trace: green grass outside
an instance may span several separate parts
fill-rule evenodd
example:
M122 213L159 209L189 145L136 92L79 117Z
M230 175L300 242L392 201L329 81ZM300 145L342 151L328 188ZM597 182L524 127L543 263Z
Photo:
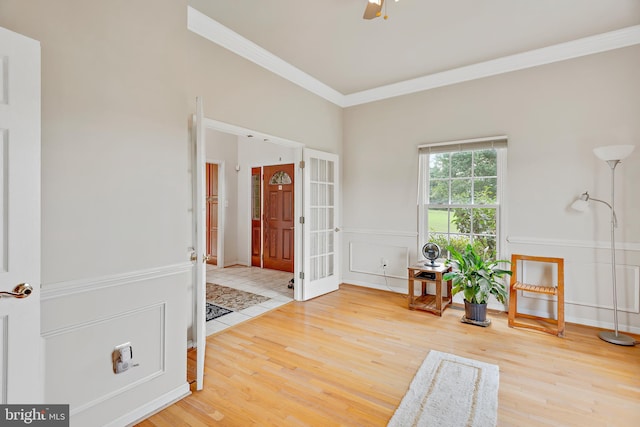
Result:
M442 232L447 232L448 216L448 212L445 210L428 210L428 225L429 231ZM451 228L450 232L459 232L455 224L451 222Z

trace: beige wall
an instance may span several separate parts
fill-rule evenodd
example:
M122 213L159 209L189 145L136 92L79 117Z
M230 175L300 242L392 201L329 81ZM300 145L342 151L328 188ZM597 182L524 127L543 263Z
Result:
M187 121L188 107L184 95L185 52L184 47L186 11L184 2L122 1L111 2L89 1L3 1L0 5L0 25L42 41L42 207L43 211L42 276L45 285L76 278L97 276L183 261L186 250L185 236L187 154Z
M195 97L200 96L203 100L205 117L282 138L302 143L310 148L339 154L342 140L342 109L331 103L236 55L193 33L189 33L187 37L189 66L187 86L189 102L195 105Z
M587 305L606 306L611 303L608 289L600 296L601 288L609 289L609 251L596 249L609 243L608 210L595 205L589 215L572 212L568 205L586 188L595 196L609 200L609 168L592 154L592 148L600 145L634 143L639 149L617 169L617 208L620 224L617 234L620 245L630 249L619 253L620 270L630 303L636 304L640 299L637 280L632 277L640 262L640 224L634 220L640 210L640 199L633 183L640 182L640 84L640 46L613 51L346 109L345 114L343 165L344 239L343 280L385 287L381 271L363 275L349 270L349 249L351 242L370 241L373 248L383 240L389 245L409 248L412 262L417 260L417 227L417 146L424 143L498 135L509 135L505 233L513 242L503 253L518 252L564 256L568 264L567 278L570 296L569 315L573 321L608 326L611 322L611 311ZM622 314L621 322L640 330L640 314ZM380 259L384 250L380 253L352 254L356 258ZM392 282L397 290L405 290L405 282L399 279ZM404 273L405 265L388 266L399 275ZM583 275L583 271L593 271L595 275ZM596 283L601 276L606 283Z

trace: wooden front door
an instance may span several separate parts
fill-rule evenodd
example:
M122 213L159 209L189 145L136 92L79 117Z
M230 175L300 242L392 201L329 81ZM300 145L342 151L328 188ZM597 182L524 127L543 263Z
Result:
M217 265L218 222L218 164L208 163L206 165L206 232L207 263Z
M266 166L263 169L264 174L263 187L264 203L263 230L264 234L263 253L263 268L273 269L290 272L294 272L294 237L295 233L294 208L294 164Z

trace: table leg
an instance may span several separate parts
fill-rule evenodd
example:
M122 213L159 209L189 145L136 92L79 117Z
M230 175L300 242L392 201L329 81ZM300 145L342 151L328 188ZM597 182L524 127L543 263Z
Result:
M408 303L408 308L410 308L413 303L414 296L413 281L413 272L410 268L408 271L408 299L407 297Z
M436 302L435 300L436 307L436 311L437 309L439 315L442 316L442 281L437 279L436 284Z

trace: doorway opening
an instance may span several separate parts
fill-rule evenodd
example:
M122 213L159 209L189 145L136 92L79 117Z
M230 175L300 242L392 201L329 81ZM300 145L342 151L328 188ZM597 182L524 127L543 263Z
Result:
M209 325L218 319L206 320L208 313L206 290L207 283L217 278L221 272L235 272L249 282L238 286L253 290L264 284L268 274L284 274L288 277L300 278L292 290L285 281L277 277L276 282L280 285L284 282L293 298L283 301L281 296L269 289L263 290L274 296L260 306L250 307L244 312L234 312L225 316L227 327L259 314L259 310L267 311L293 300L303 301L338 289L338 273L339 248L337 220L338 216L338 155L306 148L300 143L256 132L230 124L203 118L202 103L198 97L193 123L194 147L194 225L195 259L193 319L192 334L196 347L196 389L202 390L204 377L204 357L206 346L206 335L213 333ZM293 179L300 184L294 187L291 203L294 207L293 242L289 248L293 253L293 272L272 270L252 266L252 221L251 198L252 166L294 164ZM213 154L220 160L218 174L218 239L217 266L202 263L206 249L205 181L204 176L207 153ZM225 168L225 164L235 165L235 168Z
M220 242L217 248L207 243L207 254L217 257L216 266L209 260L205 274L206 302L232 311L206 321L207 334L213 333L291 301L295 298L294 276L299 268L301 245L296 239L301 239L302 225L295 220L301 216L301 198L297 184L302 182L302 171L298 166L302 157L302 147L298 145L288 145L246 135L240 135L206 127L204 136L207 159L217 159L221 166L228 165L223 174L219 172L218 185L219 193L216 199L215 180L210 178L205 185L207 213L206 233L210 243L215 240L215 206L219 206L219 215L225 219L218 222L217 235L224 233L224 241ZM205 165L211 177L216 173L210 165ZM214 312L212 307L211 318L224 310Z

